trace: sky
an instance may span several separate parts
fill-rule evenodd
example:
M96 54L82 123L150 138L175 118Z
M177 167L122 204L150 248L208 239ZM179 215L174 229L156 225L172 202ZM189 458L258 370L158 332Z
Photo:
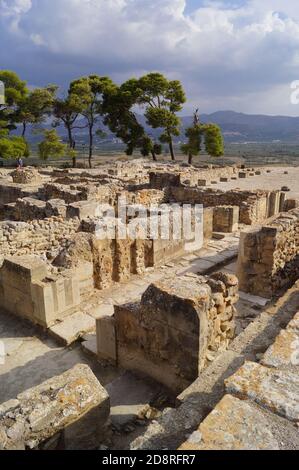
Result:
M92 73L111 76L118 84L133 76L137 77L152 71L162 72L170 78L182 80L188 99L184 112L188 113L198 106L202 112L214 112L220 110L231 110L249 113L299 115L299 105L290 104L291 83L299 78L299 15L298 0L79 0L0 0L0 69L13 69L32 86L40 86L57 82L65 91L70 80Z

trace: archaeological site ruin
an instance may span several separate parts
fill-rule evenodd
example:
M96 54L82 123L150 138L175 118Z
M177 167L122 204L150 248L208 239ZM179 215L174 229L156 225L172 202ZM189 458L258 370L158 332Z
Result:
M0 450L48 450L52 449L113 450L274 450L299 449L299 168L196 165L151 162L147 158L100 164L96 169L65 169L52 167L0 169ZM182 234L187 210L191 220L191 231ZM163 234L163 222L168 221L167 231Z

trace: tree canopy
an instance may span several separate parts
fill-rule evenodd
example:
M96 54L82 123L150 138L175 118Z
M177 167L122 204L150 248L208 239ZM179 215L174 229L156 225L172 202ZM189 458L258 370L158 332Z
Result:
M95 136L103 137L106 130L105 126L126 145L126 154L131 155L138 150L144 156L151 156L155 161L167 144L172 160L175 160L175 145L181 133L181 119L179 115L187 99L181 82L177 80L170 80L162 74L157 72L149 73L139 78L132 78L117 86L108 76L91 75L79 78L71 82L67 94L62 94L56 85L49 85L43 88L30 89L24 81L14 72L2 69L0 76L5 88L5 103L0 104L0 156L7 158L29 155L29 146L25 139L28 126L33 130L44 132L44 137L39 146L39 153L44 159L65 154L71 158L75 168L77 156L75 131L80 130L87 133L89 166L91 167L94 150ZM201 124L196 110L193 123L185 132L187 142L180 147L187 156L189 163L200 154L203 143L208 154L215 157L221 156L225 150L220 127L215 124ZM56 130L61 125L65 128L68 146L61 142Z
M42 160L47 160L50 158L56 158L63 157L66 152L66 145L61 142L61 140L54 129L52 130L46 130L44 133L44 137L43 141L39 145L39 155Z
M188 163L192 165L193 157L199 155L201 151L202 142L204 139L205 149L207 154L213 157L221 157L224 153L224 143L223 138L220 127L214 123L204 124L200 123L199 114L197 109L194 114L193 119L193 125L186 129L185 136L188 138L187 143L182 145L181 149L188 157Z

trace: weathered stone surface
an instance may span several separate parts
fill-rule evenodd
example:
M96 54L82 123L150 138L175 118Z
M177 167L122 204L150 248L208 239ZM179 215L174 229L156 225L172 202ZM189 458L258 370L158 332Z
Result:
M278 450L279 446L277 441L272 434L268 427L269 423L265 416L247 401L242 401L230 395L226 395L199 427L179 449L184 451L215 450Z
M98 381L87 365L78 365L60 376L51 379L38 386L19 394L17 399L0 405L0 448L8 450L18 448L39 448L46 444L49 439L62 433L62 439L57 439L60 443L64 441L65 448L72 449L96 448L100 441L108 419L110 406L108 394Z
M11 175L14 183L19 184L33 184L40 183L42 178L41 177L41 176L37 170L33 168L24 168L22 169L18 169L12 172Z
M299 375L292 372L268 368L253 362L246 362L234 375L225 381L227 392L242 397L250 398L262 406L292 421L299 422Z
M234 305L238 299L238 282L235 276L217 272L208 279L197 276L191 277L187 275L179 278L169 278L153 283L144 294L140 303L115 307L115 321L116 355L119 365L146 373L179 393L194 380L198 375L214 358L218 351L226 350L235 333L234 317L235 313ZM101 339L99 349L105 340L101 334L101 320L98 324L98 334Z
M224 380L237 370L244 362L244 357L240 356L232 351L225 351L216 358L199 376L195 382L179 395L177 399L178 407L174 409L167 408L163 412L161 417L149 425L145 433L134 441L131 445L131 450L145 450L149 449L153 450L163 448L177 449L179 445L183 442L187 435L191 433L197 429L199 424L216 405L225 393Z
M299 312L297 312L293 319L292 319L288 325L287 329L290 330L292 330L296 332L296 334L299 334Z
M48 270L46 263L36 256L28 255L5 259L2 267L0 270L0 304L4 310L19 316L27 318L32 322L40 325L44 327L48 327L52 325L57 321L65 317L71 309L79 305L80 301L79 282L75 274L70 274L67 276L51 276Z
M216 232L234 232L238 230L239 222L239 213L240 211L238 206L219 206L214 208L213 225L213 230Z
M268 349L263 358L261 362L263 365L272 367L295 366L299 366L299 333L291 329L286 330L282 330L276 339L273 345Z
M96 326L96 322L94 318L87 314L82 312L75 312L67 317L64 321L56 324L50 328L49 332L61 343L65 345L69 345L85 334L95 330Z
M280 289L295 281L298 277L299 273L299 210L295 208L292 212L281 214L271 222L271 224L263 227L259 227L241 234L239 255L237 273L240 283L240 290L264 297L270 298Z

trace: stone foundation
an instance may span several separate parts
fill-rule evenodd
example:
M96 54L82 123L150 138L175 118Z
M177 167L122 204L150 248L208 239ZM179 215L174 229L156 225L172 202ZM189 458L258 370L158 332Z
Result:
M296 209L287 213L283 213L272 221L271 224L248 231L241 234L237 274L240 282L240 289L255 295L259 295L267 298L271 297L282 288L288 285L297 279L299 275L299 210Z
M131 304L115 307L114 319L99 319L97 324L98 344L98 351L101 356L116 361L117 365L124 368L138 371L150 376L176 392L180 392L194 381L201 372L213 359L218 351L226 349L234 335L234 318L235 310L234 305L238 298L238 283L235 276L219 273L207 279L199 276L184 276L179 279L168 279L152 284L144 294L140 303Z
M37 257L31 256L22 256L14 258L5 259L2 267L0 270L0 305L6 311L18 316L29 319L33 323L46 327L53 325L57 320L61 319L65 316L74 308L80 304L80 286L78 278L74 275L55 277L49 275L46 264Z

